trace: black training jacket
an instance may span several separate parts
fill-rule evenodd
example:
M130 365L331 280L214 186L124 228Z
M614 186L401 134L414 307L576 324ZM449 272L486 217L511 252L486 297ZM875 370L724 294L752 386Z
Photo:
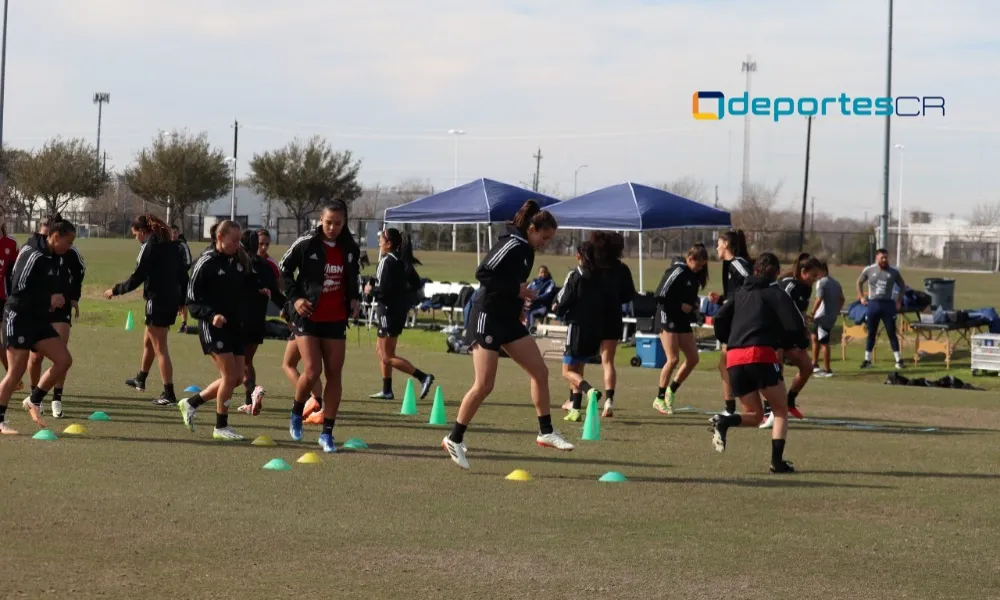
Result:
M811 293L811 286L807 285L794 277L784 277L775 284L789 295L800 312L804 313L808 310Z
M657 303L661 305L664 312L671 315L680 315L684 314L693 317L699 306L698 292L700 285L697 274L690 269L685 263L679 261L666 270L657 287L656 294ZM681 308L682 304L689 304L692 308L691 313L685 313Z
M519 321L525 301L519 296L521 284L526 282L532 271L535 251L518 230L508 224L505 233L500 236L476 271L476 277L482 288L481 293L475 296L477 306L485 313L495 319Z
M58 284L58 258L50 252L44 238L38 234L35 234L39 239L22 247L14 263L6 307L7 311L44 320L48 318L51 304L51 296L57 292Z
M251 272L247 283L248 295L245 307L247 311L244 318L247 326L257 328L262 327L266 321L268 305L272 301L279 307L284 307L286 299L280 288L280 283L269 265L267 260L257 255L259 239L255 230L245 230L241 237L241 246L250 259ZM259 292L264 288L270 291L270 298Z
M288 302L292 307L290 313L295 314L294 303L302 297L316 306L323 289L325 274L326 256L321 226L311 232L297 239L286 252L279 264L283 289ZM351 302L360 299L358 280L360 269L360 248L346 227L336 241L344 253L345 269L344 291L348 317L352 314Z
M192 266L192 257L190 249L183 237L179 237L178 239L171 242L177 249L179 257L178 270L178 282L179 294L181 298L186 297L186 292L189 281L189 272Z
M600 277L604 283L603 288L606 319L610 322L620 322L622 318L622 305L633 301L637 293L631 271L627 265L619 260L614 263L611 267L601 270Z
M215 315L221 315L227 319L227 327L242 327L249 307L249 299L255 294L260 295L254 287L256 281L252 272L241 264L236 255L230 256L214 250L202 254L194 266L188 288L186 301L190 315L200 320L211 321Z
M599 274L578 266L569 273L554 301L556 315L565 323L585 325L586 330L601 334L603 319L606 313L605 298L602 288L605 284Z
M752 268L748 261L741 257L735 257L732 261L723 261L723 293L719 300L720 304L724 302L731 297L732 293L741 288L746 278L752 275Z
M421 287L419 275L413 266L408 267L394 253L388 253L381 257L377 269L372 292L376 301L390 311L400 311L408 309L412 303L415 292Z
M180 293L179 277L180 267L180 253L172 240L163 240L152 234L140 248L134 272L124 281L115 285L113 289L114 296L128 293L143 285L143 299L170 302L180 305L183 301L183 297Z
M52 293L64 295L68 305L70 301L79 301L82 294L82 284L85 273L85 263L77 247L73 246L66 254L61 256L51 254L51 260L56 267L54 277ZM41 252L47 252L47 244L46 237L38 232L31 235L25 244Z
M716 339L730 348L740 348L754 346L772 347L776 349L788 347L787 340L799 345L808 338L804 322L792 299L771 280L754 276L746 277L742 287L734 291L731 297L713 318Z

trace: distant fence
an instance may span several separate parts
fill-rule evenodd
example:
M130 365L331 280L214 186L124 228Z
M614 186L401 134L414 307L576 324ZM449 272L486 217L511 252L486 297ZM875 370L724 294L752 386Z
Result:
M901 236L895 231L890 232L888 247L891 262L914 268L995 272L1000 271L1000 232L976 232L974 227L966 232L919 233L903 231Z

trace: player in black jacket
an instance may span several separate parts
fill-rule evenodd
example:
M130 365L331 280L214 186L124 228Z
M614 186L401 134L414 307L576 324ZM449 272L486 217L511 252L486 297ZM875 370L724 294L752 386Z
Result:
M806 323L812 287L821 275L821 265L819 260L804 252L797 259L795 264L790 271L782 275L775 285L789 295ZM812 362L808 355L808 345L799 340L798 342L788 341L780 348L779 357L783 369L785 358L794 365L798 370L788 390L788 409L791 414L801 419L803 414L796 408L796 398L812 375L813 367ZM765 403L766 418L759 428L768 429L773 426L774 419L769 406Z
M417 379L421 384L420 399L425 399L434 381L434 376L414 367L409 361L396 355L396 346L415 296L420 288L420 278L414 266L421 263L413 256L412 241L397 229L389 228L379 234L378 247L381 255L378 265L374 284L366 285L366 293L372 293L377 304L378 338L376 349L379 357L383 384L381 392L373 394L369 398L392 400L394 396L392 385L392 370L396 369Z
M245 403L238 408L239 412L256 416L262 408L265 389L257 384L256 372L254 358L259 347L264 342L268 307L273 300L278 306L285 306L286 300L281 290L279 282L267 261L258 255L260 235L257 230L248 229L241 234L241 248L248 258L253 292L249 293L246 299L246 311L244 327L242 328L245 354L245 377L243 381L245 388Z
M245 379L245 335L248 306L255 294L267 296L268 290L257 289L257 279L252 271L249 258L240 246L240 227L234 221L223 221L217 229L216 248L201 255L193 268L187 295L187 303L190 314L199 321L199 335L204 355L210 355L221 376L199 392L177 404L186 427L193 432L196 410L214 397L216 401L216 422L212 438L222 441L240 441L245 439L228 424L228 409L234 389Z
M172 233L172 240L177 247L181 257L181 273L180 290L179 295L184 303L187 289L189 281L189 272L192 265L192 256L191 251L186 239L180 229L175 225L171 227ZM186 333L187 329L187 311L186 304L182 304L179 311L182 322L179 332Z
M699 303L699 289L705 286L704 272L708 259L707 249L701 244L690 247L683 262L677 263L666 270L657 288L656 294L657 306L655 326L666 355L666 361L660 373L658 393L652 407L663 414L673 414L676 391L698 364L699 358L696 341L691 324L696 320ZM685 362L671 382L671 377L678 366L680 353L684 354Z
M52 258L57 263L54 293L62 294L68 302L61 308L49 312L49 321L60 337L68 346L73 312L79 319L79 301L81 297L82 285L86 267L82 256L74 245L66 254ZM50 224L63 219L58 213L42 223L38 233L29 238L26 243L43 252ZM51 413L54 418L63 418L62 397L66 373L56 381L52 390ZM31 388L36 388L41 377L43 358L38 352L31 352L28 369ZM40 405L38 410L44 414L44 409ZM25 398L24 403L30 402L30 398Z
M586 363L599 354L603 329L603 320L606 316L604 287L606 283L602 279L596 265L594 245L586 241L577 248L576 257L579 265L569 273L553 304L553 311L567 326L566 342L563 361L562 374L569 384L571 395L570 405L564 420L576 422L581 420L582 399L585 394L590 402L599 402L602 394L583 378Z
M752 269L744 232L740 230L732 230L720 235L717 242L717 255L723 263L723 295L710 294L710 300L721 306L735 290L740 289L746 277L752 274ZM736 410L736 402L730 386L728 371L726 367L726 347L723 342L721 349L720 361L718 366L722 382L723 393L725 404L725 414L733 414Z
M532 271L535 251L544 248L556 233L557 224L550 212L542 210L535 201L529 200L523 205L476 270L476 277L481 286L473 300L467 333L472 349L475 382L463 398L453 430L441 443L454 463L465 469L469 468L464 441L464 433L479 407L493 389L501 349L527 372L531 380L531 397L537 413L540 432L536 439L537 445L570 451L575 447L553 429L551 421L548 370L539 350L524 324L526 304L533 299L534 293L528 289L527 280Z
M17 433L6 423L6 412L10 399L27 368L31 350L37 352L53 364L41 377L37 386L24 406L38 427L45 427L41 412L41 405L49 390L62 378L72 365L72 358L65 343L52 326L49 319L49 312L63 308L70 301L58 291L60 286L57 273L59 257L64 256L72 247L76 233L72 223L60 219L50 223L43 244L25 244L17 256L12 275L12 287L5 307L4 324L4 342L8 359L9 369L0 384L0 435Z
M756 259L753 276L748 277L741 288L733 292L714 319L716 338L727 345L727 366L733 393L738 396L743 406L743 414L715 415L711 420L714 429L713 444L718 452L725 451L728 428L738 426L757 426L763 419L762 398L770 403L775 417L772 439L771 472L781 473L794 471L790 463L784 461L783 454L787 429L787 400L777 350L790 341L796 344L809 340L806 327L791 298L773 283L780 267L777 257L770 253L763 253Z
M153 214L139 215L132 222L132 234L141 245L134 272L124 281L105 291L104 295L108 299L131 292L143 284L143 296L145 300L145 330L140 368L135 378L126 380L125 384L139 392L145 391L146 380L155 356L159 363L159 368L164 387L162 394L152 403L162 406L169 406L177 403L173 382L173 370L167 339L170 327L174 324L183 300L180 295L180 256L177 248L173 243L171 230L163 221Z
M319 227L294 242L280 262L283 287L292 311L295 339L302 357L303 371L297 385L289 429L292 440L299 441L302 437L303 411L313 389L324 372L326 376L323 404L324 416L323 429L318 441L324 452L336 452L333 429L342 395L342 375L346 346L346 330L350 319L358 316L360 293L358 281L360 250L347 225L347 205L339 199L322 210Z
M624 238L617 232L596 231L591 233L590 241L594 246L595 257L600 273L600 277L605 283L603 289L605 296L604 303L605 313L602 323L601 348L600 353L604 376L605 400L602 417L613 417L615 391L617 380L617 373L615 365L616 350L623 336L623 307L632 303L636 295L636 290L630 269L621 259L624 249Z

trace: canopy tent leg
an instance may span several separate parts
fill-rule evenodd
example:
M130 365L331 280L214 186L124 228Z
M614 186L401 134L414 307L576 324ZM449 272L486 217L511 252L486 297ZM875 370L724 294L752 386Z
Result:
M644 293L645 289L644 284L643 251L643 235L641 231L638 233L639 259L639 294Z
M480 228L480 224L476 223L476 239L477 261L477 267L481 259L481 243Z
M488 247L492 248L492 224L489 224L487 233L488 237Z

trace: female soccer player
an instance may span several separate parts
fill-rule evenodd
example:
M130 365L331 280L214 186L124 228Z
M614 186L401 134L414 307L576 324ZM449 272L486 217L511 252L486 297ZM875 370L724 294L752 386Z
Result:
M193 269L187 296L187 303L190 314L199 321L199 334L204 354L211 357L221 376L201 392L181 401L178 406L186 427L193 432L197 409L214 396L216 400L216 423L212 438L222 441L239 441L245 439L228 424L228 409L233 391L245 377L245 335L246 323L244 319L250 300L254 295L266 295L267 289L258 289L256 278L252 272L249 257L240 247L240 227L233 221L223 221L217 229L215 249L200 256Z
M182 322L179 332L186 333L187 329L187 319L188 315L186 306L183 302L186 297L187 286L189 281L188 272L192 265L192 256L189 245L180 228L175 225L171 227L172 239L179 253L181 262L180 267L182 271L182 281L179 282L179 296L182 302L179 312Z
M603 319L605 315L605 295L602 288L606 283L601 278L595 263L594 248L590 242L585 242L577 248L576 257L579 265L569 273L553 304L554 313L568 326L562 373L569 384L571 395L571 406L564 420L575 422L581 421L582 396L589 395L589 401L598 402L602 394L583 378L586 363L600 352Z
M173 381L173 369L167 341L169 329L175 323L183 298L179 296L182 266L178 248L173 244L171 231L164 222L154 215L138 215L132 222L132 234L141 245L135 270L128 279L105 291L104 296L108 299L128 293L143 285L143 296L145 300L145 329L140 369L135 378L126 380L125 384L139 392L145 391L147 377L154 358L158 359L160 372L164 387L162 394L152 403L161 406L171 406L177 403Z
M9 369L0 384L0 434L17 434L6 422L6 411L11 397L27 368L30 351L36 351L53 364L42 376L25 407L36 424L44 429L40 407L47 393L72 365L72 358L65 343L56 332L49 321L48 312L64 308L68 301L64 295L56 292L57 280L51 273L58 267L57 259L70 251L76 236L74 224L60 219L50 223L43 248L39 249L27 244L20 251L14 265L11 289L5 309L4 336Z
M757 426L763 418L762 397L770 403L774 417L772 437L771 473L788 473L794 471L792 465L783 458L787 429L787 410L785 389L776 348L784 346L788 340L803 341L807 339L806 328L791 298L773 283L780 267L777 257L770 253L763 253L756 259L753 276L747 277L742 288L731 291L731 297L715 316L715 332L718 340L727 344L727 366L733 393L740 398L744 413L712 416L714 448L719 452L725 452L729 428L739 426Z
M250 275L255 281L254 290L267 290L267 293L250 293L246 299L246 311L244 327L245 373L244 383L246 391L244 404L238 408L239 412L256 416L261 412L265 389L257 384L256 372L254 358L259 347L264 342L268 306L271 301L282 307L286 301L279 288L279 281L275 276L266 259L259 256L258 250L260 236L258 231L248 230L241 235L241 248L248 258L250 269Z
M412 245L409 236L403 236L399 230L390 228L380 233L378 243L381 258L378 264L375 283L366 293L372 293L377 303L378 334L377 349L382 377L382 391L368 397L375 399L394 399L391 370L395 369L413 377L421 383L420 399L425 399L434 381L434 376L414 367L409 361L396 355L396 348L399 336L402 332L414 295L420 289L420 278L414 266L421 264L413 255Z
M52 258L56 262L54 292L63 295L67 303L61 308L49 312L49 321L61 339L68 345L73 314L79 319L79 303L85 271L85 262L74 244L65 255ZM41 252L46 244L46 238L51 224L63 218L57 213L45 221L37 233L25 242ZM63 417L62 397L66 373L55 382L52 390L51 415L57 419ZM28 368L30 381L32 389L36 388L41 377L43 358L38 352L31 352ZM25 409L31 401L30 397L23 401ZM44 415L43 408L39 405L37 409Z
M318 442L325 453L336 452L333 430L342 394L342 375L346 346L346 331L350 318L356 318L359 311L360 290L358 285L360 250L347 225L347 205L338 199L323 209L319 227L294 242L280 261L283 284L288 301L294 310L293 328L303 364L303 372L297 383L289 430L293 440L298 441L302 438L303 411L312 391L322 375L327 376L323 398L324 423Z
M796 306L805 323L813 284L818 280L821 270L820 262L807 253L801 253L790 271L784 274L778 282L778 287L787 293ZM813 366L807 352L808 340L790 340L783 345L779 354L779 364L783 367L786 357L798 370L787 393L788 410L794 416L802 419L802 415L795 405L796 398L812 375ZM765 406L766 418L759 428L768 429L773 426L774 418L767 404Z
M481 285L473 303L467 334L472 350L475 381L464 397L451 433L441 443L454 463L465 469L469 468L464 441L464 434L476 411L494 387L501 347L531 378L531 397L537 413L540 432L536 439L537 445L569 451L575 447L553 429L551 421L548 371L537 345L530 336L521 318L525 303L533 298L526 282L532 270L535 251L544 248L556 233L557 224L550 212L542 210L535 201L529 200L524 204L477 269L476 276Z
M707 250L701 244L690 247L683 262L677 263L667 270L657 288L656 299L658 304L655 325L666 355L666 362L660 373L658 393L652 407L663 414L673 414L676 391L699 363L699 356L695 337L691 325L698 311L698 290L704 287L706 281L703 277L708 258ZM682 351L686 360L671 382L671 378L679 363L679 355Z
M623 306L632 302L637 294L630 268L621 259L624 249L624 238L617 232L593 231L590 240L594 246L595 258L600 271L601 278L604 282L603 291L605 295L604 304L605 314L602 319L602 327L600 356L604 374L605 398L603 417L613 417L615 392L617 373L615 366L616 351L623 333Z
M264 260L274 274L276 280L280 281L280 270L277 262L269 254L269 248L271 244L271 237L268 229L257 229L258 245L257 256Z
M723 263L723 295L710 294L710 300L722 306L733 292L741 287L745 278L751 274L750 260L744 232L740 230L726 232L720 235L717 244L717 255ZM726 347L723 341L718 366L720 373L725 404L725 414L733 414L736 409L736 402L730 386L729 375L726 365Z
M0 287L0 315L2 313L12 285L12 276L14 263L18 254L18 245L16 240L12 236L8 235L6 221L4 216L0 214L0 279L3 283ZM5 352L0 352L0 360L6 372L8 366L7 358ZM18 382L18 390L23 388L23 384Z

